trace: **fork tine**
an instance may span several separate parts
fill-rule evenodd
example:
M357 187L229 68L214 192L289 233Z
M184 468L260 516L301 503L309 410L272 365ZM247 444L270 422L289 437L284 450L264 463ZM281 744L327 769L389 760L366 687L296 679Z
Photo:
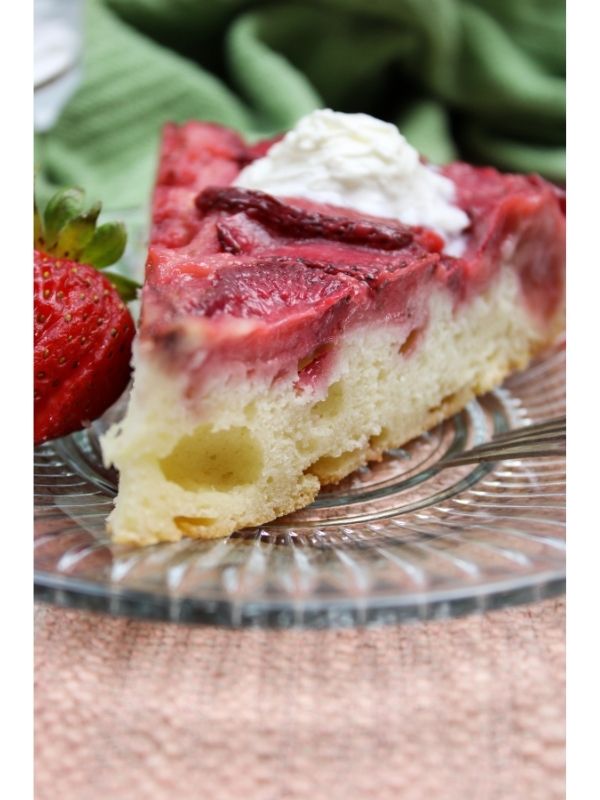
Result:
M497 448L491 448L478 452L474 450L438 463L439 467L443 468L472 463L495 461L506 459L517 459L537 456L541 457L558 456L563 456L566 452L564 442L554 442L556 443L521 444L517 446Z
M483 461L491 461L539 456L549 456L564 455L566 450L566 420L564 416L537 424L506 432L495 437L490 441L448 459L440 463L440 469L451 466L455 466Z
M565 438L562 436L553 436L552 438L529 440L510 441L496 442L492 441L474 448L464 453L457 454L457 458L463 455L472 454L475 456L484 454L488 452L517 451L527 448L536 447L536 446L545 447L565 446Z
M526 426L508 431L493 437L493 441L514 440L525 438L531 438L543 434L554 432L561 432L566 433L566 419L565 416L550 420L545 422Z
M496 447L516 445L524 446L528 443L548 442L559 441L566 441L566 436L565 431L549 431L529 436L523 436L507 437L500 439L495 439L477 446L472 449L475 451L492 446Z
M495 439L472 448L469 452L476 454L490 449L495 450L500 450L504 448L520 448L530 445L534 445L539 443L552 444L553 442L564 443L566 439L565 432L557 431L550 431L540 434L528 436L503 437L502 439Z

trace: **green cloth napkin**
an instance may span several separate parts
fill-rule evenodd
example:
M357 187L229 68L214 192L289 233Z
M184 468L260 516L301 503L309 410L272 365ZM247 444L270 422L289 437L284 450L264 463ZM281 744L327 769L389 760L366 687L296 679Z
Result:
M438 164L457 157L516 171L535 171L561 182L565 171L565 16L563 0L314 0L307 2L232 0L87 0L83 81L51 132L36 140L36 158L41 184L80 184L112 208L133 206L147 201L153 179L159 130L165 121L195 118L216 121L245 132L251 138L283 130L312 109L325 106L344 111L363 111L397 123L410 142Z

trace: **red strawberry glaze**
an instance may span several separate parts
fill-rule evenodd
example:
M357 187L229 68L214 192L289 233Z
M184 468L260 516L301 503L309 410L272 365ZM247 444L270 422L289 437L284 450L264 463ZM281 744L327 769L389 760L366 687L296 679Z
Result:
M518 269L525 297L531 311L543 320L551 319L564 301L565 283L565 193L536 175L504 175L492 168L475 168L462 163L453 163L442 170L455 183L458 203L468 214L471 222L462 259L468 264L467 278L475 291L482 289L497 270L500 261L508 260Z
M331 347L342 332L371 322L404 324L408 330L422 330L427 322L427 299L436 288L443 287L453 294L457 308L488 284L506 259L518 268L525 299L542 324L552 319L564 298L564 208L560 192L537 176L502 175L495 170L455 163L442 170L456 185L457 203L469 216L464 255L457 259L440 252L444 242L432 231L404 226L396 220L375 217L298 198L283 199L230 186L242 167L267 152L272 140L249 147L237 134L215 125L192 122L182 126L169 125L165 128L153 205L153 225L142 300L141 346L163 358L164 365L187 372L194 386L226 364L230 370L237 362L243 375L259 371L273 378L295 372L299 363L309 358L306 374L312 381L330 360ZM320 350L320 357L310 362L310 354Z

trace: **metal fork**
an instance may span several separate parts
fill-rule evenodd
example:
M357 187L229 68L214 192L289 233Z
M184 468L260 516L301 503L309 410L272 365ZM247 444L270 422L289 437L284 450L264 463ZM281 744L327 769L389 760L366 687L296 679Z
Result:
M521 427L498 435L488 442L438 462L437 468L444 468L479 462L490 462L508 459L515 459L531 457L552 456L564 455L566 451L566 417L562 416L540 423Z

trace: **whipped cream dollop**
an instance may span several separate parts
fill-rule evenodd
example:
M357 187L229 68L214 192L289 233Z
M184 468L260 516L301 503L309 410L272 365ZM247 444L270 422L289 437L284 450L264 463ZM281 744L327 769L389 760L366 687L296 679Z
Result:
M367 214L397 219L405 224L429 227L442 236L448 245L446 249L457 255L461 248L461 232L470 221L464 211L454 204L455 188L452 181L439 173L436 167L421 163L418 152L411 146L394 125L362 113L348 114L327 109L315 111L302 118L280 141L271 147L267 155L253 162L241 171L234 184L240 187L263 191L279 197L297 197L357 210Z

